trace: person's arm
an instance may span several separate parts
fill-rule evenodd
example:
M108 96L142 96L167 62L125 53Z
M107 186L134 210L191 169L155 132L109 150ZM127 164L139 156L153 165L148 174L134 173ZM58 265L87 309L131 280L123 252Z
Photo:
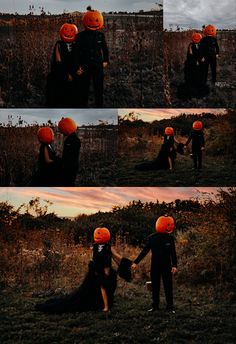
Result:
M217 39L216 40L216 55L219 55L219 47Z
M171 256L172 268L172 272L175 273L177 272L177 258L175 244L174 239L175 238L171 237Z
M119 264L122 258L122 256L113 248L115 247L111 247L111 249L112 257L117 264Z
M61 53L59 43L58 41L55 46L55 58L56 62L61 62L62 61L61 58Z
M192 135L190 134L188 139L185 144L186 147L189 143L190 143L192 139Z
M134 259L134 264L137 264L135 265L139 264L142 259L147 255L151 248L150 246L149 239L148 242L146 245L135 260Z
M103 33L102 36L102 44L101 48L102 46L103 62L103 66L106 67L109 63L109 53L107 44L105 39L105 35Z
M49 156L48 148L46 145L44 148L44 159L46 163L50 164L54 162L54 160L51 160Z

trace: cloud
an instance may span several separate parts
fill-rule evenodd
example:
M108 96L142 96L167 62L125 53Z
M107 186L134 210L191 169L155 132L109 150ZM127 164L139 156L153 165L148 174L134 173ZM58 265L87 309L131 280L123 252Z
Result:
M27 124L31 124L35 123L40 124L47 122L49 119L53 122L57 122L63 117L72 117L76 121L79 126L83 125L94 124L99 124L100 120L104 121L108 121L109 125L110 123L117 124L117 115L118 111L115 109L0 109L0 123L4 123L6 124L11 120L13 125L17 123L20 116Z
M235 0L230 0L220 1L216 2L215 0L181 0L175 1L169 0L165 0L164 5L164 27L168 29L170 24L174 25L178 25L182 27L200 29L203 25L207 24L211 24L216 25L218 29L229 28L235 28L235 24L236 6Z
M149 10L155 6L155 1L149 0L91 0L80 0L82 1L74 0L47 0L43 1L37 0L32 2L38 14L39 12L39 7L43 6L45 11L48 11L52 13L63 13L64 9L70 12L77 11L84 12L89 4L95 9L106 12L113 11L130 11ZM21 13L29 13L29 5L30 3L26 0L17 1L1 0L1 12L8 12L12 13L16 12ZM157 2L162 4L162 0Z
M225 114L226 110L227 109L221 108L217 108L219 109L213 108L214 109L204 108L200 108L194 109L196 108L186 109L187 108L181 109L141 109L135 108L137 109L119 109L118 111L118 115L122 117L123 116L133 112L136 114L141 115L137 118L144 120L143 121L151 122L155 120L167 119L173 117L177 116L183 113L190 114L202 114L203 112L207 113L220 114Z
M16 207L23 203L28 203L33 197L38 197L43 200L48 200L53 202L52 211L54 211L60 216L75 216L82 213L89 214L95 213L99 211L110 211L113 206L124 206L129 202L135 200L140 200L144 202L151 202L161 201L170 202L176 199L190 199L198 197L200 192L217 194L217 188L211 187L202 187L198 188L188 187L121 187L98 187L50 188L14 188L10 187L6 188L2 187L0 190L0 201L7 201Z

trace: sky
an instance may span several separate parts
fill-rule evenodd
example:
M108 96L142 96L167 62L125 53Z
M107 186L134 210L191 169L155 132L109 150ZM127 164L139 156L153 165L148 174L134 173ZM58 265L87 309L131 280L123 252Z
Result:
M159 4L164 2L161 0L158 1L146 0L85 0L46 0L42 1L38 0L0 0L1 7L0 12L9 13L15 13L24 14L29 12L29 5L33 5L37 10L43 6L45 11L53 14L58 13L63 13L64 9L65 9L69 12L77 11L84 12L89 4L95 9L106 12L113 11L126 11L130 12L142 10L149 10L155 7L156 2Z
M236 0L223 0L219 1L213 0L165 0L164 3L164 28L169 29L170 24L174 25L178 25L185 28L190 28L201 29L203 25L211 24L216 26L219 29L236 28Z
M104 212L111 210L113 206L122 206L133 200L140 200L144 202L156 201L156 200L168 202L174 201L176 199L195 199L200 196L200 192L204 193L202 197L213 197L217 192L217 188L211 187L125 187L81 187L65 188L61 187L55 188L35 188L26 187L22 188L18 187L0 187L0 202L8 201L11 204L17 208L23 203L27 203L33 198L38 197L42 200L48 200L54 203L49 210L54 212L61 217L74 217L80 214L91 214L100 211Z
M117 109L0 109L0 123L9 124L9 120L12 121L12 125L15 125L18 121L20 116L24 122L27 122L23 124L32 124L37 123L39 124L46 123L49 119L53 122L57 122L63 117L69 117L73 118L76 122L78 126L92 124L99 124L99 121L106 121L110 124L117 124Z
M213 109L207 108L193 109L195 108L187 109L156 109L142 109L135 108L137 109L118 109L118 115L122 117L123 116L128 114L129 113L133 112L136 114L140 114L138 118L144 120L142 121L151 122L155 120L159 120L171 118L171 117L180 115L181 113L194 114L200 114L204 112L209 113L218 114L222 113L223 114L225 113L226 109L214 108Z

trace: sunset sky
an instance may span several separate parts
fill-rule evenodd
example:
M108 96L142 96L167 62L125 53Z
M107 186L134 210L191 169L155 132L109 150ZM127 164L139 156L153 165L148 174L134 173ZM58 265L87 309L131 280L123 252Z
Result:
M49 119L53 122L57 122L63 117L72 117L76 122L78 126L92 124L98 125L100 121L106 121L110 124L117 124L117 109L51 109L0 109L0 123L8 124L10 120L14 126L18 121L20 117L24 122L24 124L31 124L35 123L39 124L46 123Z
M65 217L73 217L83 213L86 214L91 214L100 211L109 211L114 205L126 205L129 201L136 200L140 200L146 202L159 200L160 201L170 202L176 199L190 199L199 197L202 192L201 197L209 197L209 193L213 195L217 193L217 188L212 187L144 187L98 187L52 188L27 188L2 187L0 190L0 201L7 201L11 204L17 207L23 203L27 203L33 198L38 197L42 200L48 200L54 203L50 210L55 212L58 216Z
M151 122L155 120L158 120L165 119L180 115L181 113L194 114L200 114L204 112L216 114L224 114L226 110L226 109L221 108L215 109L217 108L210 109L212 108L201 108L193 109L195 108L187 109L164 109L166 108L160 109L145 109L141 108L141 109L136 108L134 109L118 109L118 114L119 116L123 116L131 112L133 112L136 114L140 114L139 119L141 119L144 121Z

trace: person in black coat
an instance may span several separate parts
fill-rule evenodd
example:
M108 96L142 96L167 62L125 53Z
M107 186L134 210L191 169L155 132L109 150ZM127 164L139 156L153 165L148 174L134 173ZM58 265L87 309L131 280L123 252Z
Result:
M32 186L56 186L60 184L59 180L60 180L59 173L61 166L61 159L57 156L52 144L54 140L54 133L50 127L43 127L38 130L37 135L39 142L41 143L39 151L37 171L33 177L31 183Z
M75 182L79 167L79 158L81 143L76 133L77 127L76 123L70 118L63 118L58 125L59 131L63 134L65 138L63 147L62 160L62 182L61 182L63 186L75 186Z
M201 169L202 167L202 152L205 148L205 140L203 130L203 125L201 121L195 121L192 127L193 129L190 134L188 139L185 144L186 147L192 140L192 154L194 165L194 169Z
M205 83L207 83L208 71L210 65L211 71L211 76L213 85L216 81L216 74L217 58L219 54L219 47L216 36L216 29L213 25L209 25L204 28L205 37L202 38L200 42L200 47L203 63L204 61L204 79Z
M174 218L167 216L162 216L157 219L156 224L156 232L148 237L147 243L139 255L134 261L132 265L132 269L136 269L138 265L141 261L148 253L151 249L152 254L151 263L151 270L152 292L153 301L152 308L148 311L155 311L159 309L160 297L160 281L162 277L165 292L166 302L167 303L166 308L169 311L173 311L173 297L172 274L175 274L177 271L177 259L174 238L170 235L173 231L174 227Z
M47 82L46 95L46 105L50 107L74 107L76 104L76 97L78 97L75 91L74 80L75 67L74 66L74 55L75 40L78 33L77 27L73 24L69 23L66 23L61 26L60 33L61 40L57 41L54 47L51 64L51 71L48 76Z
M89 6L88 9L83 18L83 23L85 30L79 33L76 40L74 57L75 59L76 72L77 76L76 79L78 84L77 91L79 94L78 103L78 107L88 107L89 92L90 84L92 81L94 90L95 102L95 106L99 108L103 107L104 75L104 69L109 65L109 54L107 45L104 34L100 30L103 26L103 18L100 12L92 10Z

